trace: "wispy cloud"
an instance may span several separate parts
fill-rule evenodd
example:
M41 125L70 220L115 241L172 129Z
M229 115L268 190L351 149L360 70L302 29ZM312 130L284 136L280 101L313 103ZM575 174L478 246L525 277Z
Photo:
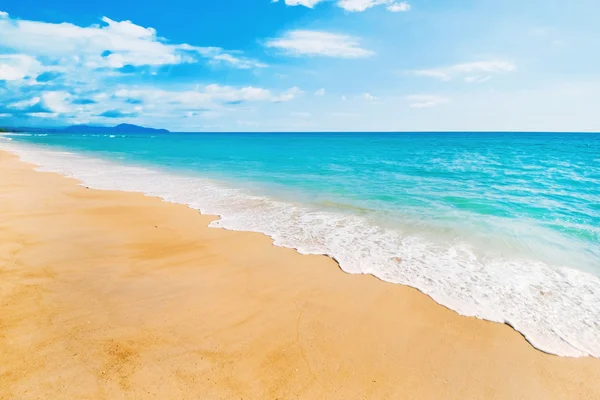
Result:
M10 104L8 107L11 108L20 110L27 109L36 105L40 103L41 102L41 98L36 96L32 98L28 99L21 100Z
M296 6L300 5L305 7L312 8L319 3L323 1L324 0L284 0L285 4L289 6ZM278 0L272 0L272 3L276 3L280 1Z
M211 64L227 66L240 69L263 68L269 67L268 65L259 61L239 55L240 51L235 51L227 52L218 47L205 47L191 46L186 44L178 45L179 49L193 53L196 53L202 57L208 59Z
M410 4L404 1L392 0L338 0L336 3L337 6L347 11L354 12L362 12L370 8L377 6L385 5L388 11L395 12L405 12L410 10L411 8ZM318 4L326 0L284 0L284 3L289 6L302 6L310 8L314 8ZM278 3L280 0L272 0L272 3Z
M387 10L393 12L406 12L411 10L411 6L409 3L405 2L396 2L387 6Z
M347 11L356 12L362 12L370 8L381 5L386 5L387 10L394 12L403 12L410 11L411 7L409 3L403 1L389 0L338 0L337 5Z
M280 102L286 102L294 100L297 97L303 94L303 92L300 88L296 87L292 87L274 98L272 101L277 103Z
M324 96L326 94L326 90L323 88L321 88L316 91L315 91L314 95L319 96Z
M489 75L484 75L482 76L468 76L464 78L464 81L468 83L482 83L488 81L493 78Z
M412 108L425 108L434 107L448 102L450 100L445 97L434 95L411 95L406 97L410 104L408 105Z
M183 90L179 91L158 89L146 87L130 89L120 89L114 94L117 98L129 100L133 99L137 100L143 104L150 105L154 107L163 107L176 106L183 109L208 109L225 104L238 104L242 102L254 102L258 101L273 102L283 102L290 101L303 93L298 87L293 87L278 94L266 89L249 86L240 88L215 84L211 84L203 87L198 87L193 90Z
M493 60L489 61L482 61L458 64L446 67L439 68L425 69L412 71L413 75L433 78L445 81L449 81L458 78L463 78L466 82L473 83L480 83L489 80L493 75L512 72L517 69L516 65L512 62L500 60Z
M268 40L265 44L266 47L283 50L288 54L296 56L319 56L345 58L361 58L368 57L374 54L372 51L364 49L360 45L360 40L356 37L340 34L322 31L299 30L287 31L282 37Z

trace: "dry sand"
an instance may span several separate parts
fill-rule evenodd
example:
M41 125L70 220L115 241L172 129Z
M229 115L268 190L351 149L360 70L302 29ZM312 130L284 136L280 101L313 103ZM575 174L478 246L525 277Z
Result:
M266 235L206 228L214 217L201 215L193 209L132 193L89 190L60 175L38 172L6 152L0 152L0 399L12 399L494 399L600 399L600 360L559 358L537 351L508 326L460 316L411 288L385 283L369 276L347 275L328 257L299 255L294 250L275 247Z

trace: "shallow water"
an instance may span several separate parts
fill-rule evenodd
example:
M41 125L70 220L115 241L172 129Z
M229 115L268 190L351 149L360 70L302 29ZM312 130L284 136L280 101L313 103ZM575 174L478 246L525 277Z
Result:
M303 253L327 254L335 258L346 272L372 274L387 281L414 286L459 313L511 324L535 346L547 352L568 356L600 355L600 134L466 133L406 133L220 134L118 135L41 134L5 136L13 141L0 140L0 147L16 151L26 160L40 164L43 168L79 178L91 187L140 191L223 217L213 225L232 229L258 231L272 236L278 245L296 248Z

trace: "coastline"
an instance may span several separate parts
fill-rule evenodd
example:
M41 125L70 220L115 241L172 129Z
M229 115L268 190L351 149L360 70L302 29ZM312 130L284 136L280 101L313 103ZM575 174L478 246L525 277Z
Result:
M504 325L460 316L412 288L383 282L373 276L344 274L332 259L324 256L301 255L290 249L275 247L266 235L207 228L216 217L201 215L193 209L136 193L94 190L77 185L77 181L53 173L39 172L3 150L0 154L0 248L1 272L0 351L6 360L0 366L0 398L116 398L120 397L155 398L316 398L600 398L600 360L589 358L571 359L547 355L532 348L519 333Z
M464 221L446 221L437 227L437 217L428 214L439 206L419 210L418 214L429 215L432 231L426 227L407 234L400 232L405 228L412 229L411 222L387 225L359 213L330 210L302 200L300 191L298 200L281 197L266 187L245 188L245 183L220 176L215 180L201 173L161 167L165 161L160 151L155 154L157 162L141 159L137 162L120 157L98 157L93 153L73 151L69 145L54 147L22 145L18 138L14 144L0 143L0 148L16 154L24 161L38 166L37 170L55 173L78 180L83 185L97 189L144 193L171 203L183 204L204 214L218 216L209 226L237 231L262 233L270 237L276 246L295 249L302 254L326 255L336 260L343 272L372 275L384 281L416 288L441 304L462 315L507 324L524 335L528 342L541 351L567 357L590 356L600 358L600 328L590 316L600 315L600 278L583 271L588 260L578 258L578 254L588 254L588 248L581 242L567 240L534 223L523 223L519 218L508 224L505 219L486 218L484 224L491 223L493 231L499 228L499 233L486 238L486 233L474 244L468 238L468 230L462 233ZM517 256L509 244L503 250L494 245L523 236L523 245L533 246L533 255ZM438 242L436 230L444 226L456 232ZM554 252L555 248L569 249L569 260L560 262L565 252ZM573 192L571 207L582 200ZM106 143L92 143L91 147L100 150ZM478 213L466 212L463 217L470 219ZM542 260L549 256L554 260L549 265ZM345 177L350 183L356 178L350 175ZM524 203L517 201L514 206L522 207ZM445 210L437 216L444 220ZM152 147L157 143L148 143L142 146ZM542 248L545 255L539 259Z

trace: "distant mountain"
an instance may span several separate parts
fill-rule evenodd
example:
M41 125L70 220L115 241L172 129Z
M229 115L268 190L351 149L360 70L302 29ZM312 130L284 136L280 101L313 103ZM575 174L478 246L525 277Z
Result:
M169 131L165 129L160 129L148 128L130 124L120 124L113 127L84 125L76 125L61 129L53 129L52 132L77 133L105 133L109 134L114 133L122 134L125 133L158 133L160 134L169 133Z
M28 127L12 127L8 128L4 127L0 127L0 132L35 132L58 133L90 133L113 134L139 133L156 134L160 134L171 133L165 129L160 129L148 128L130 124L121 124L113 127L85 125L75 125L64 128L50 128Z

